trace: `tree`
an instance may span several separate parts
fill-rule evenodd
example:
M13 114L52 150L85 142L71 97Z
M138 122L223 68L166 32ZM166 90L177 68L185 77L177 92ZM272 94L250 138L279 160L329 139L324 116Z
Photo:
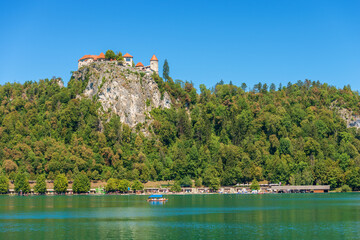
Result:
M87 175L83 173L81 173L75 177L73 184L73 191L76 193L86 193L90 191L90 181Z
M116 59L117 58L114 52L115 51L109 50L107 50L105 55L105 59L109 60L114 59Z
M120 180L118 184L118 188L120 192L124 193L129 191L129 188L131 184L128 180L124 179L122 180Z
M46 185L46 178L44 174L40 175L39 175L36 180L36 184L34 188L34 191L40 194L42 194L46 193L47 188Z
M121 52L119 51L116 55L116 60L119 61L123 61L124 59Z
M182 190L179 182L175 182L174 185L171 186L170 189L171 192L181 192Z
M58 175L57 175L54 181L54 189L56 193L61 194L66 192L68 187L68 181L65 175L66 174L60 174Z
M273 83L271 83L270 87L270 91L273 92L275 92L276 88L275 84Z
M193 185L193 183L190 177L191 176L186 176L179 182L180 184L180 186L185 187L192 187Z
M251 190L260 190L260 186L257 180L255 179L253 179L253 180L250 187Z
M241 89L245 92L247 88L247 84L246 83L242 83L241 85Z
M118 191L118 180L113 178L110 178L110 180L109 178L105 187L105 191L108 192L114 192Z
M131 187L133 191L138 191L143 190L144 186L143 185L139 180L135 180L132 185Z
M16 177L15 182L15 190L16 192L29 193L30 191L30 183L29 185L28 179L25 173L21 172L19 172Z
M170 79L169 78L169 72L170 72L168 63L167 59L165 59L163 67L163 78L166 80Z
M211 178L210 182L209 187L212 191L216 191L219 190L220 186L220 179L218 177L215 177Z
M197 187L201 187L202 185L202 179L201 178L197 178L195 181L195 186Z
M0 194L4 194L8 193L9 189L9 181L5 175L0 175Z

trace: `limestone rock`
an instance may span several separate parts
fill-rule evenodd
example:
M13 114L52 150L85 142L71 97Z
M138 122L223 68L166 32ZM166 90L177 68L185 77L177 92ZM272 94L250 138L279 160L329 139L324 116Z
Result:
M92 98L96 97L101 104L104 112L112 111L120 117L121 122L128 124L130 127L134 127L139 123L144 123L148 117L149 121L150 119L149 111L154 108L171 108L171 98L167 92L161 94L157 84L150 75L149 73L142 72L138 72L135 68L127 66L122 66L121 64L114 61L115 62L97 62L84 67L73 73L74 80L88 81L85 89L83 93L87 97Z

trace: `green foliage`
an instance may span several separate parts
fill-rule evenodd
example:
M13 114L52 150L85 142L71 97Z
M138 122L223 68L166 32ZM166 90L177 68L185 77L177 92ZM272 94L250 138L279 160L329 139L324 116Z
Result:
M109 60L113 59L117 59L118 56L116 56L113 50L107 50L105 54L105 59ZM121 56L122 58L122 55Z
M180 186L185 187L192 187L193 185L193 183L190 177L191 176L185 176L184 178L179 181Z
M124 179L122 181L121 179L118 183L118 190L123 193L130 191L128 190L131 185L131 184L128 180ZM136 190L141 190L144 188L140 186L142 185L138 185L134 187L139 188L139 187L141 188Z
M334 191L339 192L352 192L352 189L347 185L343 185L342 187L336 188L336 190Z
M167 59L165 59L163 67L163 78L167 80L169 79L169 71L170 73L169 65Z
M138 180L135 180L132 185L131 188L133 191L137 191L142 190L144 189L144 185Z
M335 109L351 109L354 114L360 114L360 95L347 87L341 89L317 82L308 80L277 87L259 82L253 89L244 84L239 87L221 82L211 89L202 84L197 92L192 83L162 78L155 74L151 75L159 88L162 98L168 93L173 103L170 109L153 109L147 118L145 124L132 129L113 113L104 113L97 99L79 98L88 83L91 76L85 73L84 80L70 79L67 87L60 88L56 78L21 84L16 83L0 85L0 161L5 172L12 181L16 177L15 172L26 169L30 176L34 177L44 174L51 180L61 173L70 178L84 171L92 180L125 179L132 181L138 179L143 182L152 181L194 179L196 185L212 186L215 190L219 185L232 185L250 182L254 178L277 183L302 185L307 184L330 184L332 189L347 185L354 190L360 190L360 132L353 128L347 128L345 121L336 113ZM145 136L141 132L144 125L150 134Z
M90 181L87 175L83 173L79 173L74 179L72 188L74 193L85 193L90 191Z
M30 186L26 173L20 172L16 175L14 186L15 184L15 190L16 192L29 193L30 191Z
M60 174L58 175L57 175L54 181L54 188L55 192L61 194L66 192L68 187L68 180L65 175L66 174Z
M9 179L4 175L0 175L0 194L4 194L8 193L9 189Z
M36 180L36 185L34 187L34 191L40 194L42 194L46 193L47 188L46 185L46 179L44 174L40 175L39 175Z
M170 189L171 192L181 192L182 190L182 189L179 182L175 182L174 185L171 186Z
M119 51L116 55L116 60L118 61L122 61L120 62L124 61L124 59L121 52Z
M254 179L251 184L250 187L251 190L260 190L260 186L257 180L255 179Z
M201 187L202 185L202 179L201 178L197 178L195 181L195 187Z
M110 178L110 180L109 178L105 187L105 191L108 192L114 192L118 191L119 187L118 188L119 182L119 180L112 178Z

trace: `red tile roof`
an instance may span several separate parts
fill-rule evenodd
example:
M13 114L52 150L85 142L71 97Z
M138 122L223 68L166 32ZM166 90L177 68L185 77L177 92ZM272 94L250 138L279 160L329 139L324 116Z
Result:
M156 57L154 54L150 60L151 61L158 61L157 57Z
M97 56L98 55L85 55L81 58L77 61L79 61L91 58L94 60L103 59L105 59L105 57L104 53L101 53L101 54Z
M134 57L129 54L127 52L126 54L122 56L125 58L132 58Z
M99 54L98 58L105 59L105 54L104 53L100 53L100 56Z
M135 67L144 67L144 65L140 62L138 62Z

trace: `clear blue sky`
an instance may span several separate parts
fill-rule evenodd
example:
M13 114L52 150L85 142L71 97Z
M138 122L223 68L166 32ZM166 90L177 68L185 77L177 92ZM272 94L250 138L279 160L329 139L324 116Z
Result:
M54 76L63 78L66 84L70 77L70 71L77 70L77 60L85 54L98 54L109 49L133 55L134 61L148 64L152 55L156 53L161 67L165 58L169 61L171 78L191 81L197 86L203 83L210 88L222 79L227 83L231 80L234 84L239 85L243 82L252 87L256 82L283 84L305 79L318 80L340 87L350 83L354 90L360 90L360 1L334 1L330 0L304 1L259 0L233 1L108 1L2 1L0 2L0 84L7 82L24 82L28 80L37 80Z

